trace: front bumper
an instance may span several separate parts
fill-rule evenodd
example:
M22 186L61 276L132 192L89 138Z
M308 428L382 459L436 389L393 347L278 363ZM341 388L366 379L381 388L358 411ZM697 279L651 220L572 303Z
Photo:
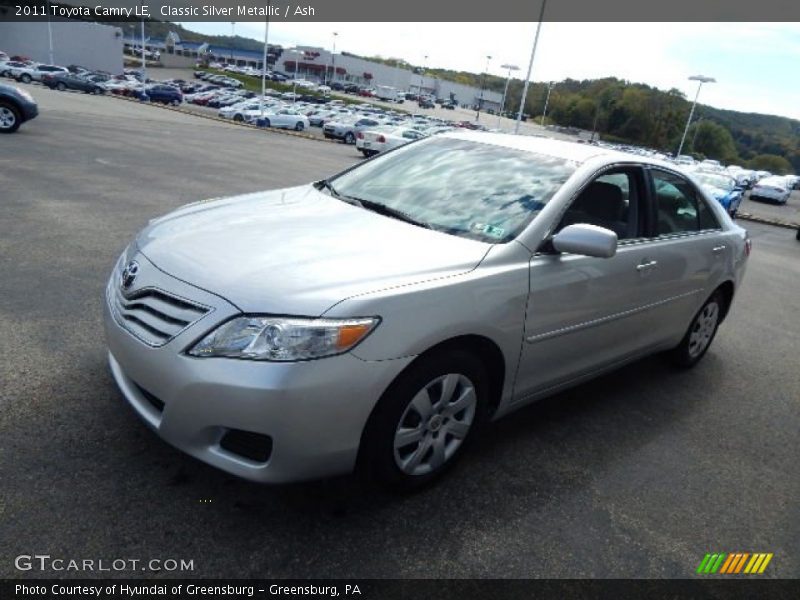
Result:
M348 354L311 361L284 363L216 358L194 358L184 351L209 330L239 312L235 307L220 298L172 278L159 271L139 255L136 259L143 265L140 285L157 286L212 307L212 311L161 347L150 347L132 335L118 323L107 298L105 305L105 326L109 350L109 364L115 380L127 401L150 428L166 441L190 455L234 475L257 482L278 483L319 478L351 472L355 465L362 432L373 407L387 386L410 362L412 358L383 361L365 361ZM266 461L258 461L225 449L221 444L226 435L236 430L269 436L270 452ZM116 270L108 284L111 292L118 281Z

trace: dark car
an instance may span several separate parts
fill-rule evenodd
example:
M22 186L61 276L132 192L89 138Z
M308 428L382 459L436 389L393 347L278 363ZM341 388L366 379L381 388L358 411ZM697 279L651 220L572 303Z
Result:
M427 99L420 99L418 102L418 106L421 108L425 109L429 108L433 108L436 106L435 105L431 100Z
M17 130L22 123L35 118L38 114L38 106L34 98L26 91L10 85L0 84L0 133L12 133Z
M346 84L344 87L344 91L349 94L358 94L360 88L361 87L356 84L355 84L349 83L351 84Z
M170 86L157 84L155 85L151 85L146 88L146 92L151 102L156 102L166 104L171 104L176 106L181 104L183 100L182 92L175 88Z
M72 74L61 73L63 74L52 74L44 75L42 79L43 84L52 89L63 91L67 89L81 91L93 94L101 94L105 93L105 88L99 84L86 78Z
M330 85L331 89L335 91L344 91L345 87L344 83L338 82L332 82Z

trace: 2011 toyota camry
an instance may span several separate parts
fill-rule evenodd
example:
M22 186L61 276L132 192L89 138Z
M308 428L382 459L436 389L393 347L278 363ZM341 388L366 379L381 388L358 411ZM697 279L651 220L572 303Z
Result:
M120 257L107 285L106 325L111 371L124 396L141 418L165 440L189 454L237 476L260 482L288 482L361 470L400 488L424 484L447 470L483 424L542 397L654 352L666 351L679 365L692 366L704 356L740 285L750 250L750 238L690 176L657 161L590 146L533 137L464 132L443 134L404 146L328 179L298 187L192 204L151 222Z

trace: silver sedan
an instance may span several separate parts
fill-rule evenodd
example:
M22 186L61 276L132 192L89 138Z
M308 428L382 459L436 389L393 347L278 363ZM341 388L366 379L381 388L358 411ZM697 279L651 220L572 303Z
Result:
M696 183L666 163L595 147L539 138L461 131L410 143L326 180L298 187L192 204L151 222L121 255L108 281L105 319L111 370L120 389L137 414L166 441L195 457L235 475L259 482L286 482L363 471L397 488L424 485L448 469L483 425L533 401L655 352L664 352L679 365L691 368L705 355L741 283L750 249L749 237Z

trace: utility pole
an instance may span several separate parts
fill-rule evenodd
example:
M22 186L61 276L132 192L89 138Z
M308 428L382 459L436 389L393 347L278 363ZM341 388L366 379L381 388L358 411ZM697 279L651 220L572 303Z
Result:
M477 109L476 114L476 123L479 122L480 114L484 98L484 93L486 77L489 67L489 63L492 57L489 55L486 56L487 61L486 64L486 68L483 73L481 83L481 87L479 100Z
M546 0L542 0L539 19L534 40L526 79L521 100L514 133L517 134L519 131L520 125L529 87L532 70L533 65L541 27L546 5Z

